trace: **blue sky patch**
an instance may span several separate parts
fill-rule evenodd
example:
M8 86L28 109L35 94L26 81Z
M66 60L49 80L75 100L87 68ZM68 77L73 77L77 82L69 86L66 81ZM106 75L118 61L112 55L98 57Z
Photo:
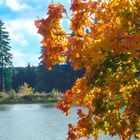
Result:
M13 55L13 65L16 66L25 66L29 63L32 65L38 65L39 61L40 51L40 45L41 37L38 33L37 35L37 30L34 24L34 20L38 17L43 17L47 14L47 10L48 4L50 4L52 0L0 0L0 17L3 21L5 24L5 26L9 33L11 41L10 46L11 44L12 47L11 51ZM53 0L54 3L60 3L64 4L67 9L69 9L69 6L70 0ZM66 30L69 30L68 23L70 22L66 19L62 21L62 24Z

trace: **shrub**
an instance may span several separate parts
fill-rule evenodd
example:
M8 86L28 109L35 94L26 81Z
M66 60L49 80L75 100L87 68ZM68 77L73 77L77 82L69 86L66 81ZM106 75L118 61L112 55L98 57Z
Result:
M55 100L59 100L60 96L61 93L56 89L52 89L52 90L49 94L51 98Z
M25 82L24 84L19 87L19 93L28 94L34 93L33 92L33 88L31 87Z
M16 97L16 93L15 90L12 89L8 91L8 94L10 99L14 99Z

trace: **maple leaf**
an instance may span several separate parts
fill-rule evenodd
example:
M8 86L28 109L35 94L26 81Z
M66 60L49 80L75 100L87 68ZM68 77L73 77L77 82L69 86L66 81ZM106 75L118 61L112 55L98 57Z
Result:
M65 115L69 114L70 107L73 105L81 106L87 110L87 115L83 110L78 110L79 119L76 126L69 124L68 140L76 140L82 137L88 137L92 136L97 140L99 132L100 133L108 134L112 136L118 135L122 140L129 139L133 136L136 138L140 138L139 131L140 125L140 104L139 100L140 86L140 81L136 74L140 68L140 13L140 0L100 0L94 1L90 0L86 1L82 0L71 0L70 10L72 15L68 18L67 12L63 5L50 4L48 10L47 17L45 18L36 20L35 24L39 32L43 37L41 44L45 47L44 60L48 68L51 68L51 65L66 61L66 59L62 57L62 54L66 54L67 58L70 62L74 70L85 69L85 73L82 78L76 80L73 86L70 90L66 91L56 106L63 111ZM59 22L66 16L70 22L70 27L71 33L65 31Z

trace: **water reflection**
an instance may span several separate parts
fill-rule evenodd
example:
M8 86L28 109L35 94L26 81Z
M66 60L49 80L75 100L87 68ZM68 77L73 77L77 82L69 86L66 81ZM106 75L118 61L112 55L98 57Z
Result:
M11 105L6 105L0 104L0 111L6 111L11 110L13 106Z
M56 107L56 103L49 103L47 104L40 104L41 107L47 108L50 107L48 108L52 108Z

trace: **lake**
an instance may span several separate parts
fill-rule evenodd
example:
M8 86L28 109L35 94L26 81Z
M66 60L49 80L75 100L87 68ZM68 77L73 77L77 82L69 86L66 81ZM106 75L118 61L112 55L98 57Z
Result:
M62 112L55 108L55 105L39 104L16 104L14 105L0 105L0 140L65 140L67 136L68 127L67 126L68 123L75 123L77 118L76 111L77 107L73 107L71 110L71 113L68 117L64 116ZM119 140L119 138L117 137L112 138L108 136L106 136L100 135L100 136L99 140Z

